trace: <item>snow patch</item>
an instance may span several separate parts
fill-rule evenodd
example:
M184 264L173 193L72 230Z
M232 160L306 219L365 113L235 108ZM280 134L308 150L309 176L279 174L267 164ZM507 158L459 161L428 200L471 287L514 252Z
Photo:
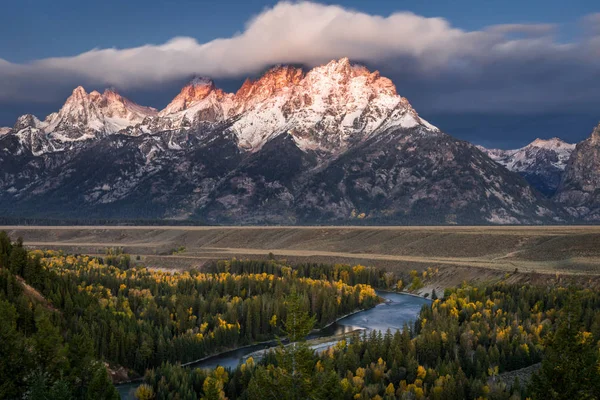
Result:
M486 218L490 223L497 224L507 225L520 224L520 221L516 218L507 213L504 209L491 210L489 217Z

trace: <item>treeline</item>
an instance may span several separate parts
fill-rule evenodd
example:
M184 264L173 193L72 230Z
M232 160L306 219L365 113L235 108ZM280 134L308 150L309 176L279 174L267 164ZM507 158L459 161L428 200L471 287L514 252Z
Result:
M235 370L200 371L167 364L146 374L146 386L140 390L140 398L149 393L157 399L217 399L221 398L270 399L334 398L340 399L520 399L530 396L534 399L561 398L600 398L600 380L598 339L600 335L600 294L592 291L528 286L496 285L485 288L466 287L446 291L443 299L436 299L430 307L424 307L415 325L394 333L373 332L352 337L321 353L312 351L305 345L281 347L256 364L252 358ZM501 374L539 363L543 366L530 383L517 380L509 387L501 378Z
M418 290L424 286L424 282L433 277L439 272L437 268L428 268L421 272L413 270L406 273L399 271L395 273L387 272L383 269L370 266L339 264L305 263L295 264L291 267L284 262L273 259L267 260L233 260L211 262L205 266L206 270L215 273L221 273L226 272L234 274L258 274L265 273L274 275L278 277L302 277L320 280L339 281L349 285L366 284L379 289L402 291L406 289L411 290Z
M0 225L38 226L212 226L205 221L196 219L194 220L178 220L151 218L67 218L30 217L18 216L11 217L9 216L2 216L0 219Z
M21 277L25 277L29 283L39 284L46 279L46 273L42 267L40 257L29 257L20 240L13 244L4 232L0 232L0 399L19 399L60 400L73 398L92 399L119 399L118 393L112 384L104 364L96 360L92 338L82 333L63 334L67 331L67 321L60 312L37 297L25 283Z
M277 277L296 277L309 278L317 280L336 281L340 281L348 285L365 284L378 288L387 288L396 284L397 280L389 279L384 270L374 267L367 267L360 265L353 266L342 264L336 264L302 263L291 266L276 260L234 260L236 259L211 262L205 267L206 271L216 273L247 274L260 274L264 273L271 274Z

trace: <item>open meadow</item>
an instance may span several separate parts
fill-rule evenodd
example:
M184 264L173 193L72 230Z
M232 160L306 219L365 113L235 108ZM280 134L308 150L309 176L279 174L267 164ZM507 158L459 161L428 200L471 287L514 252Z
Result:
M234 258L263 259L272 256L292 262L319 262L357 264L380 266L392 271L423 270L430 267L438 269L436 287L450 287L465 281L489 281L501 278L517 282L552 281L563 279L591 282L600 281L600 226L488 227L348 227L344 226L310 227L283 226L279 227L235 227L65 226L0 226L14 238L21 235L29 248L60 249L72 253L103 254L107 248L119 247L149 267L179 269L199 267L211 260Z

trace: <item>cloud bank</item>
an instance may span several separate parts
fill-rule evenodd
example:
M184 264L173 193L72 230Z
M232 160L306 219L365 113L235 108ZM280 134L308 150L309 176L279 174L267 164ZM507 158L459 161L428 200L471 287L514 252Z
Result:
M197 74L218 78L237 78L255 74L274 64L289 63L312 66L345 56L379 70L396 82L400 94L407 96L417 107L432 112L533 112L597 107L600 95L600 14L588 16L581 21L581 35L567 44L556 39L560 27L550 24L511 24L491 26L477 31L467 31L456 28L443 18L427 18L407 12L399 12L386 16L378 16L334 6L308 2L293 3L282 2L251 19L242 32L232 37L216 39L206 43L198 43L194 38L178 37L162 44L122 49L94 49L76 56L42 59L26 64L16 64L0 59L0 103L23 102L54 102L66 88L79 85L112 86L125 90L147 90L149 86L162 84Z

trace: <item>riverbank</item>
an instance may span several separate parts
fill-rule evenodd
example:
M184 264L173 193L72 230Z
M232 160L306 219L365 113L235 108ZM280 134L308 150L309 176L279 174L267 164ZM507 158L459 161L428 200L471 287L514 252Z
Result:
M430 293L426 292L425 293L426 295L418 293L413 293L404 291L400 292L387 289L375 289L379 292L382 292L402 295L411 296L427 300L433 301L430 297Z
M377 294L389 301L377 305L369 309L357 311L338 318L332 323L314 333L321 335L310 340L317 340L324 344L334 341L336 337L346 336L357 330L380 330L384 332L388 329L393 330L402 329L403 325L413 323L418 317L422 306L431 302L422 297L393 292L384 292L377 289ZM192 364L186 363L187 367L214 368L218 365L234 368L246 357L255 352L266 350L258 347L277 341L270 341L246 346L206 357ZM141 381L127 384L116 385L123 400L133 400L133 393Z
M362 332L365 328L358 328L347 332L332 336L320 337L312 339L308 339L306 343L308 347L316 351L321 352L326 350L343 340L349 337L358 332ZM244 362L251 357L256 362L260 361L268 351L275 349L276 347L270 348L256 351L245 356L243 360L240 361ZM291 342L285 345L286 347L291 345Z
M191 361L181 364L182 367L188 367L198 365L206 362L212 359L216 359L221 358L230 354L239 352L253 347L264 346L267 348L272 348L278 345L280 341L286 343L287 337L277 338L278 337L264 341L256 342L241 346L225 349L213 354ZM316 328L311 331L310 335L315 335L327 329L342 320L353 315L372 309L373 307L365 309L358 309L350 313L348 313L337 318L335 320L320 328ZM143 377L139 378L129 379L125 381L113 380L113 384L118 386L143 382Z

